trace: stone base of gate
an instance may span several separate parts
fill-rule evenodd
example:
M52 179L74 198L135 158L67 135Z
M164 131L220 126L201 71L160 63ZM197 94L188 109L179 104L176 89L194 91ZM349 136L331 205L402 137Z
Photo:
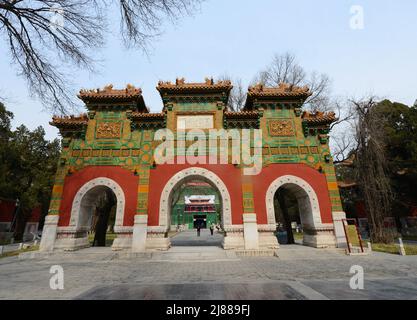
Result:
M304 228L303 245L318 248L336 248L336 237L335 237L333 225L329 225L331 226L326 226L314 228Z
M169 237L168 236L168 232L165 228L161 227L147 227L146 249L149 250L159 250L164 251L168 250L171 246L171 242Z
M134 225L132 237L132 251L135 252L142 252L146 251L147 233L147 227L148 215L136 215L134 218Z
M254 213L246 213L244 214L243 215L243 220L245 248L247 250L258 250L259 248L259 234L258 230L256 214Z
M91 245L88 240L88 238L69 238L67 239L57 239L57 240L54 247L55 250L74 251L81 249L90 247Z
M273 224L269 225L258 225L259 241L259 249L264 250L275 250L279 248L279 245L278 240L275 234L276 228L277 227Z
M88 234L86 230L78 230L74 227L58 227L57 230L56 239L54 245L54 249L59 250L69 251L73 251L81 249L90 247L91 244L88 238ZM117 235L111 246L112 250L117 250L130 249L132 246L132 237L133 227L118 227L116 226L114 231Z
M131 249L132 245L132 241L133 227L121 226L114 226L114 231L117 235L117 236L114 240L112 245L111 248L116 251L118 250Z
M336 239L338 248L347 248L347 244L346 237L343 224L343 220L346 219L346 215L344 211L339 211L337 212L332 212L333 221Z
M45 219L40 246L40 251L44 251L45 252L49 251L53 251L55 244L56 241L59 216L57 215L46 215Z
M224 231L225 233L222 244L223 249L228 250L241 249L245 249L245 247L244 230L243 225L231 225L227 226L223 226Z
M88 235L87 231L80 230L76 231L74 227L61 227L57 229L56 241L55 242L54 249L58 250L73 251L85 248L92 246L91 245L88 239Z
M118 235L117 238L115 238L111 247L114 251L120 250L129 249L132 247L132 234L125 234L121 235Z

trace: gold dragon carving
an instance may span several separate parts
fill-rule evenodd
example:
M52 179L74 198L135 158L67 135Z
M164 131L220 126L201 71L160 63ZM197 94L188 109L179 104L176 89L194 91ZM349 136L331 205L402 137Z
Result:
M109 139L120 138L121 124L122 123L116 122L102 122L98 124L96 132L96 138L101 139Z
M269 122L269 131L271 136L290 136L294 135L294 129L291 120L275 120Z

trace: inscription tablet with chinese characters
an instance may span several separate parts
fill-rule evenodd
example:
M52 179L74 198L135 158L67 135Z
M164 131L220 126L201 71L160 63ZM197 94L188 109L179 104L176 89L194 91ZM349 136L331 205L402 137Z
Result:
M177 129L181 130L196 129L213 129L214 127L214 122L213 115L186 115L182 116L178 116L177 119Z

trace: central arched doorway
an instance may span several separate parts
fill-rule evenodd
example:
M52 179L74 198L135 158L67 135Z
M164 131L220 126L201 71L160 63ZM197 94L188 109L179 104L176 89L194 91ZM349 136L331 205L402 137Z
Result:
M230 195L225 184L215 173L203 168L189 168L181 171L176 174L168 181L163 190L160 200L160 206L159 227L164 228L170 237L171 235L170 244L175 246L182 242L175 237L184 236L183 246L204 246L209 245L220 246L224 246L225 237L226 235L224 229L231 225L231 202ZM178 202L184 194L184 190L189 186L196 183L202 184L207 188L212 189L211 194L199 195L207 198L214 195L214 203L216 203L216 195L218 205L215 213L210 210L203 212L198 212L199 208L209 209L210 203L204 203L203 206L190 204L190 208L197 209L185 214L189 217L176 215L175 209L178 209ZM210 230L210 224L214 224L214 231L216 235L212 238ZM200 237L198 237L197 230L200 226ZM196 194L194 199L198 199L199 194Z
M220 195L216 187L203 179L202 178L190 180L186 179L173 190L171 209L171 221L170 226L171 246L216 246L221 247L224 232L221 228L221 221L222 203Z

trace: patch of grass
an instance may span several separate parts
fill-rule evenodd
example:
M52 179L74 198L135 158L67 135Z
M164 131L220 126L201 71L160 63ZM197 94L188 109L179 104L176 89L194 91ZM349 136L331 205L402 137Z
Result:
M417 241L417 235L406 235L402 236L402 239L405 240Z
M0 254L0 258L16 256L20 254L21 253L33 251L35 251L39 250L39 245L35 245L37 246L31 246L31 247L19 250L12 251L4 253L1 256Z
M106 232L106 247L112 245L114 240L117 238L117 234L116 233L112 233L108 232L107 234ZM88 236L88 241L92 244L94 240L95 235L94 233L90 233Z
M114 233L107 233L106 236L106 241L109 240L113 240L118 236ZM88 239L91 243L94 239L95 234L93 233L92 233L88 235Z
M299 233L295 232L293 233L294 239L295 240L303 240L303 233Z
M178 231L169 231L168 234L168 238L171 238L175 236L179 233L181 233L181 231L176 232Z
M399 245L397 244L388 244L376 243L372 243L372 249L373 251L382 252L393 254L399 254ZM405 244L404 247L407 255L417 255L417 245L413 245Z

